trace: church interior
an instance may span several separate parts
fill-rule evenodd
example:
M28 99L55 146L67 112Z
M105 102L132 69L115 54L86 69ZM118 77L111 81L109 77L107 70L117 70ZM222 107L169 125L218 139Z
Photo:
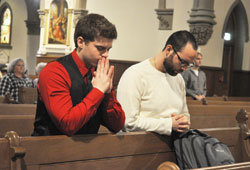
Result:
M152 56L163 48L162 45L170 34L178 30L189 30L196 36L199 46L199 50L203 55L202 67L206 74L207 80L208 96L250 96L250 92L249 88L250 82L249 75L250 77L249 24L249 13L250 3L246 0L222 0L218 1L190 0L185 1L185 6L182 1L174 0L153 0L145 2L142 0L115 1L117 0L100 1L94 0L89 1L85 0L73 0L55 1L53 9L53 1L49 0L20 0L18 1L0 0L1 23L3 24L4 13L8 8L10 16L9 30L7 36L8 42L2 41L0 45L0 62L4 64L15 58L22 57L26 63L29 75L35 75L35 67L37 63L50 61L67 54L74 50L73 31L78 17L90 13L97 13L103 15L116 25L118 33L118 37L114 43L112 50L110 52L109 58L117 68L117 74L120 75L120 67L122 72L127 66L141 61ZM60 22L60 26L56 26L56 22ZM224 38L229 36L229 40Z
M75 49L74 36L74 31L79 18L88 14L94 13L102 15L115 25L118 34L109 53L110 64L116 67L112 85L116 88L122 75L127 68L149 58L162 51L163 45L171 34L180 30L187 30L193 34L198 44L198 52L202 53L202 64L200 68L205 72L207 91L205 102L194 100L190 97L186 97L186 103L191 116L191 129L197 129L218 139L227 145L235 159L233 164L206 168L207 170L232 169L246 170L250 168L250 122L248 118L250 111L250 44L249 40L250 6L250 0L0 0L0 69L5 68L13 59L22 58L26 66L27 73L31 79L38 78L35 67L40 63L48 63L69 54ZM175 152L172 147L172 138L152 132L121 132L114 134L101 125L98 134L84 135L75 135L71 137L65 135L34 137L29 136L33 133L36 110L37 88L30 89L20 89L20 104L6 104L14 102L7 98L0 98L0 170L66 170L73 169L78 170L82 169L97 170L105 169L130 170L151 169L164 170L181 170L177 165Z

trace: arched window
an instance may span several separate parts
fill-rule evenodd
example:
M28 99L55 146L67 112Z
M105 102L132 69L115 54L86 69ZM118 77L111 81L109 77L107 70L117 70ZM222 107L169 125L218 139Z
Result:
M12 24L12 11L10 7L7 3L4 3L0 8L0 46L4 48L11 48L11 40Z

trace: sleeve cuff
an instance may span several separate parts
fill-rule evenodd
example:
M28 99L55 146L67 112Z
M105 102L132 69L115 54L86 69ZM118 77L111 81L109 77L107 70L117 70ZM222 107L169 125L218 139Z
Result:
M90 94L86 95L88 96L86 97L94 103L97 103L101 101L104 97L104 93L99 90L100 89L94 88L88 93Z

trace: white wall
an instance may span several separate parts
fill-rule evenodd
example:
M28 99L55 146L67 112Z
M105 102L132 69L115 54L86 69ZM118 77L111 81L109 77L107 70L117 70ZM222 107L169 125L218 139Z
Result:
M87 0L87 10L89 10L89 13L98 13L103 15L113 23L116 25L118 33L118 39L114 42L113 47L110 53L110 59L124 60L141 61L145 59L156 55L162 50L169 35L174 31L178 29L189 29L186 21L186 17L183 17L183 13L187 13L191 10L192 4L192 0L184 0L187 2L183 6L183 0L167 1L166 7L169 8L174 7L178 9L174 11L173 30L169 31L163 30L158 30L159 22L155 9L158 8L158 0L128 0L124 1L118 0Z
M12 31L11 42L12 48L11 50L5 49L4 50L10 56L10 60L14 59L15 58L23 58L26 63L27 63L26 57L27 35L27 30L26 25L24 21L27 20L27 12L26 5L24 0L2 0L0 4L1 5L6 2L9 4L12 10L13 14L12 27Z
M213 33L211 38L205 46L200 46L200 52L203 53L203 65L207 66L218 67L222 67L222 60L224 44L224 41L221 35L222 35L222 31L227 13L231 6L234 1L235 0L215 0L214 3L214 11L216 16L215 20L217 24L213 26Z
M187 22L193 4L193 0L167 0L166 8L174 8L173 29L171 30L158 30L159 22L155 9L158 8L158 0L87 0L86 9L91 13L98 13L103 15L116 25L118 33L118 39L114 41L112 50L110 52L110 59L122 60L141 61L158 54L162 49L169 35L178 30L190 30ZM232 4L236 0L215 0L214 7L216 17L215 20L217 23L213 28L213 33L211 38L205 46L200 46L200 50L204 55L203 66L220 67L222 66L222 59L224 42L221 36L226 15ZM27 46L39 46L31 42L37 41L37 37L27 37L27 29L24 21L27 19L27 12L25 2L24 0L7 0L10 5L11 5L14 19L13 24L12 44L13 48L9 51L5 50L11 57L11 59L18 57L22 57L26 60L30 60L32 56L27 56L27 50L30 54L33 48L27 48ZM245 45L242 70L250 70L250 44L248 41ZM248 16L248 23L250 23L250 0L242 0ZM30 64L29 68L31 73L35 66L31 65ZM6 0L2 0L0 5L6 1Z
M249 41L245 43L244 48L242 69L243 70L249 71L250 69L250 41ZM248 18L248 24L250 24L250 1L248 0L242 0L242 2L246 10L246 11ZM250 25L248 25L248 28L250 29ZM250 33L250 30L249 31L248 29L249 33ZM250 34L249 36L250 39Z
M141 61L155 55L162 49L169 35L178 30L189 30L189 26L187 22L193 4L193 0L168 0L166 2L166 8L174 8L173 29L169 31L167 30L158 30L158 26L159 22L155 10L158 6L158 0L128 0L124 1L118 0L87 0L87 10L91 13L98 13L103 15L116 25L118 32L118 38L114 43L113 48L110 53L110 59ZM221 35L225 19L228 11L235 0L214 0L214 11L216 16L215 20L217 23L213 28L213 33L211 38L205 46L200 46L200 52L204 54L203 66L222 67L222 61L224 42ZM250 70L250 49L250 44L246 42L244 51L243 68L245 70ZM250 0L242 0L249 17L250 13ZM248 22L250 22L248 17Z

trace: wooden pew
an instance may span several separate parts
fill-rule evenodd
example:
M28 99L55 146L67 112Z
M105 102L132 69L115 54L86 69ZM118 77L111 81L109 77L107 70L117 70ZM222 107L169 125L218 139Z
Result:
M7 140L4 138L0 138L0 170L11 170L10 165L11 161L10 158L11 158L10 154L10 150L9 145L10 147L8 140Z
M112 135L114 134L98 135L83 135L71 137L63 136L32 137L19 137L19 147L25 149L25 157L23 152L20 157L16 153L12 154L17 157L16 161L11 160L11 164L15 164L15 166L28 170L45 169L61 170L72 169L76 170L85 169L121 169L156 169L158 165L166 160L171 160L175 158L173 152L168 145L170 139L164 136L160 136L154 133L138 132L123 134ZM152 143L156 143L158 145L152 145ZM19 158L19 164L17 162ZM8 168L8 165L4 166Z
M13 153L10 156L11 165L14 167L21 167L21 169L29 170L44 169L63 170L70 169L79 170L83 168L92 170L111 169L119 170L136 169L138 170L143 169L156 169L162 162L167 161L175 162L175 155L173 150L171 147L171 139L167 136L162 136L148 132L132 132L130 133L126 133L114 135L113 134L97 135L81 135L72 137L62 136L30 137L19 137L19 145L11 148ZM241 144L240 143L240 130L237 126L233 128L202 129L202 131L215 137L227 144L232 152L237 162L243 162L242 156L239 153ZM8 167L8 164L3 166ZM8 143L6 138L6 143Z
M250 102L250 97L226 97L225 100L232 101L246 101Z
M0 96L0 103L6 103L5 100L5 96Z
M5 144L7 143L9 137L12 140L19 140L15 142L15 146L10 146L13 153L9 155L11 159L10 159L12 167L21 167L21 169L29 170L44 169L63 170L70 169L79 170L83 168L92 170L111 169L119 170L136 169L138 170L143 169L155 169L163 162L167 160L175 163L175 155L173 150L171 147L171 139L167 136L161 136L154 133L146 132L132 132L130 133L124 133L115 135L111 134L99 135L81 135L72 137L62 136L30 137L13 137L9 134ZM233 128L202 129L202 131L214 136L227 144L238 162L242 159L238 154L238 147L240 131L238 127ZM1 166L8 167L6 164Z
M188 106L191 117L191 127L195 129L202 128L207 128L230 127L234 127L238 125L235 119L236 114L239 109L243 108L250 111L250 106L235 106L231 105L227 106L219 105L190 105ZM0 137L4 136L5 133L10 130L16 131L21 136L29 136L33 131L33 125L35 117L36 105L32 104L0 104ZM105 127L101 126L98 133L110 133Z
M244 162L240 163L237 163L229 165L219 166L209 167L205 168L201 168L193 169L194 170L249 170L250 168L250 162Z
M230 127L234 127L238 126L237 122L235 119L237 112L242 108L248 111L250 111L250 106L245 106L229 105L225 106L221 105L188 105L188 107L191 119L191 128L195 129L204 128L211 128ZM246 122L250 125L250 121Z
M187 105L198 105L202 104L205 105L237 105L242 106L247 105L245 106L250 106L250 102L246 101L215 101L217 100L206 101L205 103L201 101L195 100L187 100Z
M235 169L240 170L249 170L250 168L250 162L241 162L243 163L238 163L227 165L217 166L201 168L193 169L191 170L237 170ZM162 163L157 169L158 170L180 170L180 169L175 163L167 161L167 162Z
M206 99L208 101L215 101L213 100L218 101L225 101L225 97L223 96L218 96L214 97L213 95L213 97L207 96ZM189 100L194 100L191 96L187 96L186 99Z
M214 97L207 96L206 99L208 101L245 101L250 102L250 97L233 97L229 96L231 97L225 96L212 96ZM191 96L187 96L186 99L189 100L194 100Z
M20 87L19 89L18 98L18 102L21 104L33 104L37 102L37 96L38 96L37 92L37 88L25 87Z
M0 102L0 115L35 115L36 111L36 104L1 104Z
M36 105L34 104L0 104L0 137L3 137L7 131L15 131L21 136L29 136L32 134L34 126L33 128L33 124L34 122L36 111Z
M0 104L3 103L7 104L14 103L15 103L14 99L8 92L8 94L4 96L0 96Z
M114 134L90 135L82 135L70 137L64 136L27 137L19 137L16 133L10 132L6 134L6 138L0 138L0 169L9 169L14 170L18 169L29 170L41 169L46 170L50 169L57 170L61 170L72 169L76 170L85 169L97 170L102 169L117 169L121 170L134 169L155 169L162 163L167 160L168 161L175 162L175 155L171 145L171 140L169 136L163 136L148 132L138 132ZM248 120L247 113L242 109L237 115L237 120L240 127L214 128L200 130L212 136L217 138L228 146L232 153L237 163L248 161L250 161L250 157L248 153L250 152L249 142L250 132L246 124L247 118ZM237 170L239 165L235 165ZM5 146L9 147L7 150Z
M34 126L33 126L35 118L36 110L36 104L0 104L0 137L3 137L7 131L13 131L17 132L20 136L29 136L32 134ZM108 129L106 127L102 126L101 126L98 133L110 133Z
M30 136L32 133L34 128L33 124L34 124L35 115L0 115L0 137L4 137L5 133L9 131L15 131L21 136Z

